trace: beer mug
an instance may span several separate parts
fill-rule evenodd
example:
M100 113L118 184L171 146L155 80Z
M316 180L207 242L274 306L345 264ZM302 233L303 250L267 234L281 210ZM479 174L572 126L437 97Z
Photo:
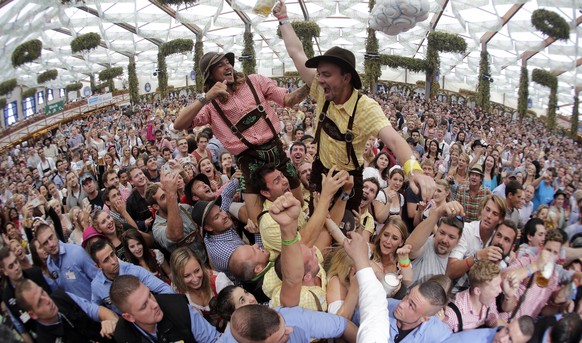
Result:
M252 11L256 14L264 17L268 17L271 12L273 7L274 7L276 0L257 0L254 7Z
M397 290L400 285L400 279L399 279L397 274L395 273L388 273L384 275L385 276L381 279L381 283L384 288L387 297L390 297L395 290Z
M536 274L535 279L536 284L540 287L543 288L547 287L554 270L554 263L553 261L549 261L544 265L540 271Z

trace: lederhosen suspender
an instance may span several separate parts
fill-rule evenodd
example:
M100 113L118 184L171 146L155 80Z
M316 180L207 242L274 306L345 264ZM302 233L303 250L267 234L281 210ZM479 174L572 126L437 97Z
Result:
M329 107L330 101L326 101L318 118L319 124L318 122L314 140L314 144L319 142L322 127L328 136L338 141L346 141L346 151L348 159L347 166L352 159L357 170L361 168L353 145L354 134L352 130L354 120L356 113L358 103L361 96L359 93L354 107L353 112L348 121L347 129L345 133L342 133L333 120L328 117L327 112ZM317 156L319 156L319 143L317 149Z
M234 125L231 122L224 113L216 101L212 99L212 103L222 120L227 124L234 135L241 140L242 143L246 145L248 149L253 149L256 147L246 139L242 133L254 125L260 118L264 118L272 132L273 138L277 137L277 133L271 121L266 117L266 113L264 105L260 101L255 89L249 79L247 78L246 82L250 88L256 103L256 108L246 114Z

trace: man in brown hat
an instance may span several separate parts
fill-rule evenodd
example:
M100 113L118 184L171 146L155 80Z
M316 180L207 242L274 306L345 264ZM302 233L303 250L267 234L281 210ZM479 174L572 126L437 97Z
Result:
M216 136L230 153L237 156L238 163L246 182L241 182L245 193L245 203L249 212L249 217L255 221L261 210L258 192L248 181L252 172L265 164L274 164L289 179L292 191L296 198L302 201L302 193L298 176L279 139L278 134L281 130L281 124L274 110L267 102L272 101L280 106L291 107L304 99L309 94L309 85L302 87L291 93L285 88L278 87L273 80L258 74L246 75L234 70L235 58L233 53L224 53L208 52L200 59L200 69L204 75L204 95L200 95L195 102L182 110L174 123L174 129L181 130L210 124Z
M456 200L462 205L465 210L465 216L464 220L467 222L477 221L479 218L479 209L482 200L491 194L491 191L483 185L484 174L480 165L474 165L469 171L469 180L468 184L463 185L457 190Z
M370 136L378 136L390 150L394 152L410 181L411 186L416 194L421 188L423 197L428 201L435 189L434 180L423 173L410 148L404 139L394 130L377 102L357 91L363 86L355 67L355 57L353 53L340 47L332 47L323 55L308 60L301 43L289 22L284 2L280 1L273 10L273 14L278 18L283 39L287 50L303 80L311 87L310 96L317 101L317 112L319 116L315 136L318 149L317 157L313 163L310 183L321 189L321 175L335 165L340 169L344 169L354 176L356 194L342 195L341 199L348 200L347 209L357 209L362 195L363 154L366 142Z

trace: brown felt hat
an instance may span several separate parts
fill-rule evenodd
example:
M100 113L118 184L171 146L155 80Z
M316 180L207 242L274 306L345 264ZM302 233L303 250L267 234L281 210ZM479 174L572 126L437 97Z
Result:
M354 88L358 89L362 88L362 82L358 73L356 70L356 64L355 55L350 51L336 46L327 50L323 55L314 57L309 59L305 62L305 66L309 68L317 68L320 62L324 61L328 61L346 69L352 74L352 84Z
M204 54L200 60L200 70L202 71L204 80L204 84L206 84L210 77L212 67L219 62L225 57L227 58L232 67L235 63L235 57L233 53L229 52L224 54L215 52L209 52Z

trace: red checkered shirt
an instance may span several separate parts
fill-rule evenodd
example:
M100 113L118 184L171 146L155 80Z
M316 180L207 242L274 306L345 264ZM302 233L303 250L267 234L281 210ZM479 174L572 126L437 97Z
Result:
M481 201L486 197L491 194L490 190L482 185L480 187L477 195L473 197L470 193L468 184L467 184L460 187L458 191L456 196L456 200L463 206L465 214L464 222L470 222L479 220L479 206Z
M455 305L458 307L462 317L463 325L463 331L477 328L485 324L489 327L493 327L497 326L497 319L499 316L495 303L493 303L488 306L484 305L476 311L473 309L470 298L470 291L468 288L467 290L457 293L454 300ZM457 316L450 306L446 306L444 322L453 332L459 332L459 322Z
M225 147L230 153L235 155L239 154L248 148L237 136L233 134L230 128L221 118L215 108L212 104L207 104L200 111L193 121L192 126L195 127L210 124L216 137ZM284 98L287 93L287 89L278 87L274 81L261 75L254 74L247 76L251 81L256 91L260 101L264 105L267 116L272 123L277 133L281 131L281 124L274 110L268 105L268 101L272 101L281 106L284 106ZM240 84L235 94L231 95L226 103L216 101L228 119L235 125L246 114L256 108L256 102L248 84ZM265 120L261 119L242 134L251 144L258 145L266 143L273 138L270 128Z

